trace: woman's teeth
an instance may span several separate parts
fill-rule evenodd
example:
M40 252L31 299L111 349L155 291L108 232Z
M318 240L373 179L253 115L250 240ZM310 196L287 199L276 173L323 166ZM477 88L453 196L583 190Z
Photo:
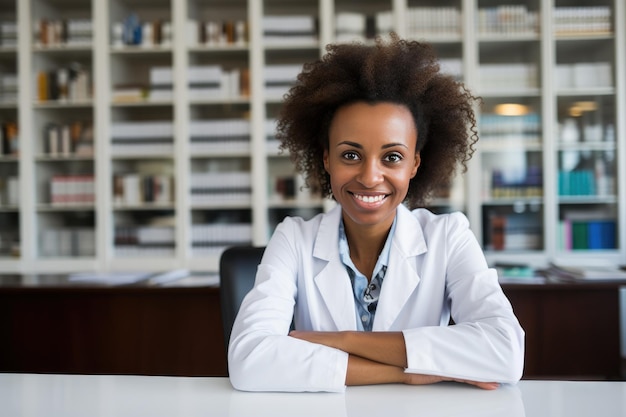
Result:
M357 199L366 203L373 203L381 201L385 198L385 195L369 196L367 196L355 194L355 196Z

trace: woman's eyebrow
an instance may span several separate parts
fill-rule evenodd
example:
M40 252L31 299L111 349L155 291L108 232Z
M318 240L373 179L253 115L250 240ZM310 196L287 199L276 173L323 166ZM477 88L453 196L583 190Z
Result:
M345 145L355 147L361 149L364 147L360 144L356 142L346 141L342 141L337 144L337 146Z
M342 141L337 144L337 146L345 145L355 147L360 149L364 148L362 147L364 146L356 142L348 141ZM380 148L385 149L400 146L405 148L409 148L406 144L402 143L389 143L384 145Z

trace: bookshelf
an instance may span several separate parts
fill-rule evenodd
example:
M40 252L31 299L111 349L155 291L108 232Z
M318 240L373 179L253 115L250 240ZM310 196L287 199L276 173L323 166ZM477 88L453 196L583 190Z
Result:
M20 253L20 221L19 198L19 144L18 140L19 132L18 107L18 52L17 29L17 8L14 2L2 1L0 5L0 65L0 257L12 259L19 259Z
M310 217L333 206L312 191L300 192L301 178L294 174L288 155L278 153L273 129L282 98L303 63L322 56L326 43L358 39L368 42L392 29L404 37L430 41L439 54L443 70L468 84L484 103L477 109L481 139L468 171L432 202L432 211L464 210L490 262L527 263L543 267L548 261L572 263L600 260L626 264L626 184L618 179L626 177L626 121L617 116L626 110L626 6L619 0L369 0L357 3L346 0L229 0L90 0L0 0L0 122L4 130L0 160L0 270L11 272L68 272L84 270L157 270L184 268L200 272L216 272L222 247L234 244L265 245L277 223L286 215Z

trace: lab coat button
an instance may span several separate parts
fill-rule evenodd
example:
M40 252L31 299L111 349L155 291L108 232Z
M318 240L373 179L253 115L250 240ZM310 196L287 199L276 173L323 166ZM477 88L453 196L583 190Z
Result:
M364 315L361 316L361 320L364 322L367 322L369 318L368 317L368 316L364 314Z

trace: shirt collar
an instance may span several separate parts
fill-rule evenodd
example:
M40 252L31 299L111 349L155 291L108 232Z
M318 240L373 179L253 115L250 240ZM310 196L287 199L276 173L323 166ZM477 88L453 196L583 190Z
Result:
M397 215L396 214L382 250L379 256L371 278L376 277L383 266L387 267L389 262L389 256L392 242L395 231L397 219ZM339 226L339 252L340 258L343 264L349 267L354 271L359 271L354 265L350 257L350 252L343 220L341 218Z

